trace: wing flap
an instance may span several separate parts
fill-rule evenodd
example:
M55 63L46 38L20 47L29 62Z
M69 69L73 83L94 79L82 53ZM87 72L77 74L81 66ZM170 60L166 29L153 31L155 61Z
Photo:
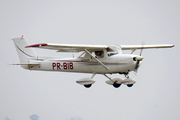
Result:
M84 51L86 49L90 51L102 50L108 48L108 46L104 45L86 45L70 44L57 44L45 43L41 43L39 44L35 44L27 46L25 47L28 48L32 47L39 48L48 49L57 50L57 52L77 52Z

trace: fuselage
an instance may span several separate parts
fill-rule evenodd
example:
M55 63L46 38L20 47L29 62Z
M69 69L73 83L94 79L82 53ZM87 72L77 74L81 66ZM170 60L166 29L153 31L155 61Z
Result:
M23 68L33 70L38 70L51 71L68 72L72 72L91 73L101 74L112 73L124 73L129 72L135 69L136 60L135 62L133 59L134 55L126 54L118 54L107 57L101 58L96 58L99 60L106 66L109 68L107 69L106 69L94 59L92 58L86 59L88 58L69 58L65 59L55 58L48 58L40 57L37 59L32 59L28 61L35 63L34 62L40 63L40 65L32 65L30 66L26 65L22 65Z

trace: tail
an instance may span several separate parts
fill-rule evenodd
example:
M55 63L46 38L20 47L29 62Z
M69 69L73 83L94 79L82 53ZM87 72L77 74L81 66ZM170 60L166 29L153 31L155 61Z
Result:
M29 60L33 59L37 59L37 55L38 56L36 52L31 48L26 48L24 47L28 45L28 44L24 38L22 37L18 37L20 38L14 38L12 39L14 43L16 49L20 60L20 63L29 63Z

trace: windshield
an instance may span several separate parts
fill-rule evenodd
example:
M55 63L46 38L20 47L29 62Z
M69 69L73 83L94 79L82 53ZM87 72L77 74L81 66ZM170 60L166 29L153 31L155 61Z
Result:
M109 46L109 47L108 51L107 49L108 55L109 56L117 54L122 54L123 53L121 47L118 45L112 45L114 46Z

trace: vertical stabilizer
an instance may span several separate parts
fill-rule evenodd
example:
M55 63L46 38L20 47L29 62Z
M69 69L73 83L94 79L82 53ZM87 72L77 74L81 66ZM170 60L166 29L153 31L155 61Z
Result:
M22 37L18 37L20 38L14 38L12 39L15 45L15 47L17 51L20 61L20 63L28 63L30 59L34 59L33 58L37 59L37 55L35 51L31 48L26 48L24 47L28 45L28 44L24 38Z

